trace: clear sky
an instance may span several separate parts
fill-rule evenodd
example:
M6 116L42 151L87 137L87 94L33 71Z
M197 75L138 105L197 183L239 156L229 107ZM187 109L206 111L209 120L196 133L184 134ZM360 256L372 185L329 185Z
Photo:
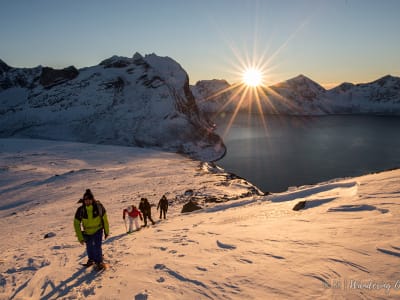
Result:
M73 65L78 68L92 66L113 55L131 57L136 51L143 55L152 53L173 58L188 72L191 84L203 79L225 79L232 83L238 80L243 64L254 62L262 65L267 86L302 74L325 86L335 85L344 82L361 83L371 81L388 74L400 77L400 0L179 0L4 0L0 0L0 58L10 65L16 67L34 67L39 65L61 68Z

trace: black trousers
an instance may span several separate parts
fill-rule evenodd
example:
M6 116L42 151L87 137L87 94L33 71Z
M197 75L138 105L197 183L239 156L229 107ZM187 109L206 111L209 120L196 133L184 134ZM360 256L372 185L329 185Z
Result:
M160 219L162 219L162 214L164 217L165 220L166 218L167 209L163 208L161 208L160 211Z
M147 219L149 219L154 226L155 221L154 223L153 219L152 221L151 214L143 214L144 222L144 226L147 226Z

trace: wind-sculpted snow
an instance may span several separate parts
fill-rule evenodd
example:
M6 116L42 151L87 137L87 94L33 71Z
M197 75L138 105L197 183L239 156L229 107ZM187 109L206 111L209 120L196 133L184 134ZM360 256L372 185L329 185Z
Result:
M189 88L189 78L181 66L170 58L157 56L153 54L143 57L137 53L131 58L114 56L103 61L98 65L78 70L72 67L56 70L41 66L29 69L3 67L0 76L0 137L25 137L107 144L148 147L156 147L186 154L197 159L208 161L216 160L225 154L225 147L220 137L214 133L211 125L199 112L193 96Z
M203 164L176 154L140 148L32 140L0 139L0 221L3 237L0 247L0 299L217 299L397 299L400 295L398 268L400 253L398 230L400 169L353 178L337 179L311 186L294 187L285 193L262 195L257 193L240 198L247 190L247 184L223 184L227 179L222 169L212 164ZM77 240L73 231L72 223L78 200L86 188L91 188L96 198L106 206L111 236L103 244L104 258L111 268L101 273L79 265L87 260L85 249ZM157 223L127 235L121 211L128 205L138 203L141 197L147 197L153 206L153 217ZM184 200L202 195L231 201L201 203L203 209L190 213L180 214ZM159 220L155 206L164 193L170 202L167 219ZM306 207L294 212L293 205L304 200ZM229 180L239 182L232 175ZM21 184L31 182L22 188Z
M344 205L337 207L333 207L328 210L330 212L355 212L372 211L376 210L382 213L386 213L389 211L386 209L379 209L375 206L373 205L362 204L358 205Z
M309 197L309 196L325 192L331 191L339 193L344 191L348 193L356 194L357 192L358 183L354 181L343 183L337 183L333 182L331 183L321 184L317 186L307 186L295 188L290 189L288 192L282 193L278 195L274 195L268 198L272 201L277 202L288 201L301 198Z

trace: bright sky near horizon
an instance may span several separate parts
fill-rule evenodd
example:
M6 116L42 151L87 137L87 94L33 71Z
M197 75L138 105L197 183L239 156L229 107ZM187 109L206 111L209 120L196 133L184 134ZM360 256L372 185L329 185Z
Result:
M52 0L0 0L0 59L13 67L34 67L39 65L62 68L72 65L78 68L92 66L113 55L132 57L136 51L143 55L152 53L173 58L188 72L191 84L203 79L225 79L232 83L239 80L244 66L253 63L264 69L264 78L267 86L303 74L327 88L343 82L359 83L372 81L388 74L400 77L400 0L192 0L117 0L113 1L99 0L72 1Z

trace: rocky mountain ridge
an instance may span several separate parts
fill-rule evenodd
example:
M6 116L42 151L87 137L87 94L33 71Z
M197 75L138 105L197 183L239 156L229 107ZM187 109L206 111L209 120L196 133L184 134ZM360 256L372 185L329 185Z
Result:
M25 137L132 146L155 147L188 155L197 159L209 161L215 160L223 156L226 150L221 138L213 132L212 126L199 112L195 99L190 90L188 75L178 63L168 57L160 57L154 54L143 56L136 52L132 58L116 56L103 60L99 65L80 69L71 66L61 70L40 66L33 68L13 68L0 60L0 137Z
M233 111L239 106L244 110L261 108L264 114L307 115L350 114L371 114L400 115L400 78L388 75L369 83L360 84L344 83L332 89L327 90L317 83L302 74L286 81L267 87L259 88L257 92L260 98L259 105L255 103L253 95L242 85L231 85L223 80L210 80L197 82L191 89L197 100L200 108L208 113L212 112Z

